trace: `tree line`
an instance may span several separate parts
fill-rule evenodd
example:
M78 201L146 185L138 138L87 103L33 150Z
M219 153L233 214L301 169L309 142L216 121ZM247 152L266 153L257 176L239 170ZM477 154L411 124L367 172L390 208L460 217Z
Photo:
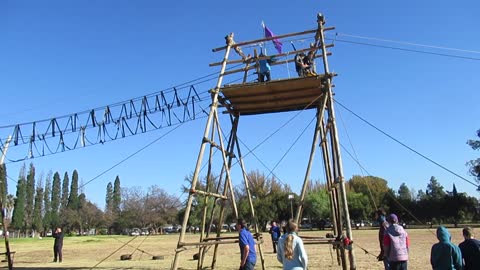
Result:
M36 175L35 167L32 162L27 169L25 165L21 168L18 178L15 197L7 192L7 168L5 164L0 166L0 198L6 214L6 221L11 229L23 235L45 234L57 227L62 227L67 232L73 234L83 234L94 229L96 233L121 234L132 228L146 228L154 233L161 232L162 227L168 224L182 224L186 204L154 184L145 190L141 187L122 188L119 175L106 185L105 209L101 209L89 200L79 185L79 174L75 169L70 176L66 171L62 179L59 172ZM353 176L346 184L349 213L352 220L372 220L372 214L379 206L390 212L395 212L403 222L420 224L433 223L455 223L476 222L480 220L478 199L457 191L455 185L448 192L433 175L429 180L424 190L413 190L403 183L396 189L389 187L387 180L373 176ZM273 176L269 178L259 171L250 171L248 175L250 191L256 214L256 221L251 218L245 186L236 186L234 190L239 215L263 226L272 220L289 220L300 204L298 194L293 193L289 185L282 183ZM311 180L304 203L302 217L311 222L330 219L332 215L327 187L320 181ZM221 227L220 221L235 222L235 218L227 203L224 218L220 217L219 211L214 211L220 205L219 198L196 197L193 203L188 226L197 226L201 224L204 208L214 216L208 222ZM196 190L214 190L218 185L219 178L211 175L211 179L198 180ZM480 159L468 161L471 174L480 182ZM466 143L476 150L480 149L480 140L470 140ZM185 177L184 193L190 190L192 175Z

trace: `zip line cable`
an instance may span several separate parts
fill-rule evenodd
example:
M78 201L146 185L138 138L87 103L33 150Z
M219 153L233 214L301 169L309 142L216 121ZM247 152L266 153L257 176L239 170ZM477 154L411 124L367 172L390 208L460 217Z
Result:
M431 45L416 43L411 42L401 41L371 37L341 33L336 33L336 35L341 36L351 37L361 39L371 40L385 42L394 43L398 44L415 46L436 49L447 50L461 52L477 54L480 54L480 51L470 50L461 49L449 47Z
M456 55L443 53L439 53L424 51L412 49L403 48L384 45L373 44L364 42L349 41L349 40L336 39L336 42L351 43L349 44L363 45L367 46L383 48L395 50L405 51L409 52L420 53L439 56L455 58L479 61L480 59L480 58L463 56Z
M340 113L338 115L342 124L348 139L348 141L350 145L356 160L358 160L358 156L356 152L352 142L345 124L342 117ZM368 190L370 197L370 198L373 203L375 211L376 210L378 209L377 206L375 199L371 190L370 185L366 179L364 178L363 178ZM359 166L361 170L362 175L365 176L362 172L366 170L362 170L363 166ZM359 162L356 163L360 164Z
M387 133L368 121L345 106L340 102L336 99L334 101L343 108L362 121L379 132L396 142L405 148L416 154L421 157L434 164L453 175L473 185L478 188L479 186L473 182L456 173L435 161L402 142L391 135Z
M395 197L392 193L388 192L386 194L399 206L406 212L414 219L419 223L425 225L427 224L421 221L409 210L399 201ZM369 175L371 176L373 174L370 174L358 160L341 144L340 145L345 152ZM430 232L435 235L435 233L431 230L429 229Z

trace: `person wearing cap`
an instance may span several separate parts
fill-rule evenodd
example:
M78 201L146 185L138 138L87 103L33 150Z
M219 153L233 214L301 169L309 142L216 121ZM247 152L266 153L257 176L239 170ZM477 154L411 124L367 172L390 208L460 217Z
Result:
M464 270L469 270L480 269L480 241L476 239L474 233L473 228L469 227L465 227L462 231L463 236L465 240L458 245L461 251L464 262Z
M236 224L239 235L239 243L241 258L240 270L253 270L256 263L256 255L255 242L252 235L249 231L246 221L243 219L238 219Z
M443 226L438 226L436 233L439 242L433 245L431 249L431 255L430 259L433 270L459 270L463 269L461 252L459 247L451 243L451 236L447 229Z
M385 256L388 261L390 270L407 270L408 254L410 243L409 239L408 234L403 227L398 224L398 217L394 214L390 214L387 218L387 220L390 224L386 230L383 238L384 252Z

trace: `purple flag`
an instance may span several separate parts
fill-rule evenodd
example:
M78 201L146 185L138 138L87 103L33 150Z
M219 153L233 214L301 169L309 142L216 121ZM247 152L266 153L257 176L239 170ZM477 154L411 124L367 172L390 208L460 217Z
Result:
M282 53L282 44L278 38L276 38L271 41L274 43L274 47L276 48L279 53ZM269 28L263 24L264 28L265 37L267 38L271 37L275 37L275 36Z

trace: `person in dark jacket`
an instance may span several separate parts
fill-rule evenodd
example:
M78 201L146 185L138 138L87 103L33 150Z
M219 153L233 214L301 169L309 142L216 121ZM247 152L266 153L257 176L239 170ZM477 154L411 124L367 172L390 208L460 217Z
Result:
M465 240L461 243L459 245L464 263L464 270L473 270L480 269L480 241L474 238L474 233L473 228L469 227L465 227L462 232Z
M270 231L268 232L272 235L271 236L273 247L273 252L276 253L277 251L277 247L278 241L280 237L281 234L280 229L277 225L275 221L274 220L271 224Z
M53 247L54 253L54 258L53 262L57 262L57 258L58 260L58 262L62 262L62 255L63 241L64 235L61 229L62 228L56 228L55 232L51 235L54 237L54 249Z
M390 214L387 218L387 220L390 225L385 231L384 238L383 242L385 255L389 263L389 270L407 270L407 265L409 257L408 255L409 249L410 244L408 235L404 228L398 224L398 217L394 214Z
M383 208L379 208L375 213L375 218L376 220L379 224L379 229L378 236L380 251L379 255L377 257L378 261L382 261L384 265L384 270L389 270L389 266L387 258L386 258L384 249L383 240L385 233L385 231L389 225L387 221L386 220L386 214L384 209Z
M431 257L430 259L433 270L452 270L454 269L459 270L463 269L462 262L462 256L459 247L451 243L451 238L450 234L446 228L440 225L437 229L436 234L439 242L433 245L431 249Z

